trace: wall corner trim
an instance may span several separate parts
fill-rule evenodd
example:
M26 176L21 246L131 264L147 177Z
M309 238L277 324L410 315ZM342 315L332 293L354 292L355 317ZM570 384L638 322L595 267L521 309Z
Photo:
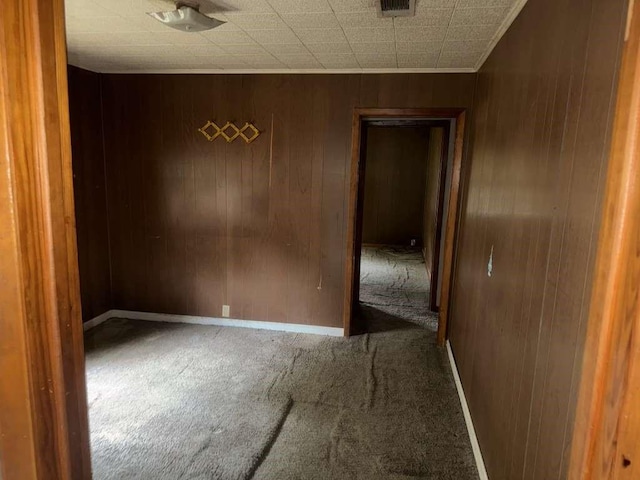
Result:
M447 352L456 387L459 397L472 448L480 480L488 480L488 477L481 451L475 431L469 409L463 389L451 347L450 343L447 339L446 346Z
M344 332L343 328L310 325L236 319L198 316L156 313L122 310L110 310L84 323L84 331L87 331L112 318L124 318L134 320L154 321L161 322L194 324L257 329L321 335L330 336L343 336Z

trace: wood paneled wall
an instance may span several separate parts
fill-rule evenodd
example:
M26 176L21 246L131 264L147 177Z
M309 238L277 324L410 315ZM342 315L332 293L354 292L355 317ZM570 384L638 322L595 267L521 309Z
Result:
M447 146L444 145L445 137L445 129L442 127L435 127L430 129L428 142L427 165L425 193L423 200L423 210L422 214L423 218L423 252L429 279L432 277L436 252L436 237L440 191L440 185L442 166L442 159L443 151ZM431 285L432 289L436 288L436 285Z
M463 206L450 331L451 342L490 479L557 479L566 477L583 348L605 168L607 162L616 83L627 4L626 0L530 0L478 73L472 132L471 169L466 173L467 191ZM493 250L493 271L489 277L486 269Z
M425 178L427 166L428 136L429 126L402 126L388 127L368 126L367 131L365 185L363 212L363 243L389 245L409 245L414 238L418 247L422 245L423 210L425 194Z
M79 267L81 287L82 314L84 322L111 309L111 294L107 213L101 99L100 75L74 67L68 68L69 89L69 108L71 127L72 159Z
M354 107L472 107L476 74L389 74L383 75L102 75L113 299L113 308L221 317L222 304L230 305L231 318L341 326L344 279L346 219L352 115ZM250 146L239 140L229 144L220 138L211 144L196 130L208 120L237 122L252 121L263 133Z

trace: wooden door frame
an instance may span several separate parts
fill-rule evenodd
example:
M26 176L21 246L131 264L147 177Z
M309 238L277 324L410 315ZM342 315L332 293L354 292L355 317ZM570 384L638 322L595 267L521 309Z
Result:
M84 362L83 333L81 316L70 144L64 4L62 0L6 0L0 20L0 233L0 313L0 441L0 477L7 479L87 479L91 477Z
M445 198L447 170L449 155L449 143L451 132L451 125L444 127L443 140L442 138L443 146L441 156L440 178L438 184L438 199L437 212L435 220L434 246L432 266L430 282L431 287L430 292L430 311L439 312L437 291L438 291L440 256L442 246L441 244L443 217Z
M574 480L609 479L640 479L640 344L640 1L630 2L621 67L601 223L583 360L582 375L574 426L569 478Z
M456 119L456 133L452 166L451 185L444 248L444 260L437 339L440 345L444 345L446 339L451 288L452 272L454 257L458 207L460 198L460 177L463 155L466 110L462 108L354 108L352 122L352 142L346 242L345 273L345 291L343 305L343 323L345 337L356 333L356 326L353 320L354 307L357 301L354 297L356 279L354 278L355 266L358 255L356 242L359 237L358 215L361 210L358 200L364 180L361 170L361 158L362 124L364 120L371 119L396 118Z

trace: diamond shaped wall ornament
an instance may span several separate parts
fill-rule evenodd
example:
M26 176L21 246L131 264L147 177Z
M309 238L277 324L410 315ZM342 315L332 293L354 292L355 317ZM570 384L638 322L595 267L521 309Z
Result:
M253 124L246 122L245 124L240 130L239 134L245 141L248 144L255 140L260 134L260 132ZM247 130L251 130L253 134L249 137L247 137L244 132Z
M233 123L229 122L228 122L220 129L220 133L222 137L226 139L227 143L230 143L238 137L240 133L240 131ZM233 130L234 133L230 136L227 133L228 128L229 129Z
M220 128L215 122L209 120L201 127L197 130L209 141L213 141L219 136L221 136L229 143L233 142L237 137L240 137L248 144L254 141L261 133L253 124L246 122L242 128L238 128L234 123L227 121L224 126ZM251 135L248 136L244 133L248 131Z
M221 135L221 130L216 123L211 121L207 121L207 123L202 127L198 129L205 137L208 141L212 141L220 135ZM207 132L210 127L212 128L211 134Z

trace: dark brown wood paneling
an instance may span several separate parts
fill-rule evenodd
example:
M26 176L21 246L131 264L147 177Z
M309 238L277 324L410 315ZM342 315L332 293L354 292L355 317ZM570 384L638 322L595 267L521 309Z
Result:
M422 245L423 208L425 195L425 179L427 164L428 136L429 127L422 126L404 127L389 127L367 126L366 163L363 214L363 242L368 244L391 245L409 245L414 238L417 247Z
M74 67L69 67L69 109L71 128L72 159L78 252L83 320L87 321L111 309L111 296L108 231L102 117L100 75Z
M342 319L351 128L354 107L472 107L475 74L395 74L385 75L103 75L104 123L114 308L220 317L222 305L230 305L233 318L300 323L340 327ZM241 124L251 120L263 134L249 146L242 142L206 141L196 129L210 119L222 124L228 120Z
M566 477L582 353L599 217L603 174L607 159L614 95L626 6L625 0L539 0L528 2L478 74L474 114L471 123L473 141L465 201L463 205L452 309L451 340L490 479ZM493 265L491 277L486 273L491 252Z

